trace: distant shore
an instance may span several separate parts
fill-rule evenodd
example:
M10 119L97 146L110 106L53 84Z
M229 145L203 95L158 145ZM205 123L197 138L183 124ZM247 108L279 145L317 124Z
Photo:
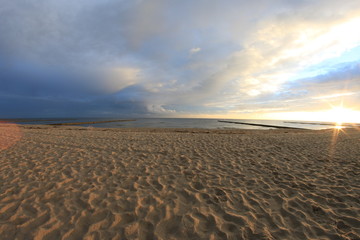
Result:
M78 125L93 124L104 123L121 122L135 121L137 120L129 119L122 119L120 120L112 120L100 121L96 121L80 122L70 122L62 123L58 123L46 124L49 125L72 125L70 126Z
M283 129L263 131L259 130L234 130L135 128L110 129L73 126L0 124L0 164L1 168L0 215L0 236L6 239L80 239L84 238L107 239L327 239L360 239L360 202L358 198L360 194L359 180L360 131L353 129L336 130L332 129L318 131Z
M76 118L72 118L70 119L0 119L0 124L1 122L6 123L6 122L13 123L19 123L26 122L30 123L34 122L36 125L36 122L45 122L64 121L73 121L71 122L54 123L44 124L45 125L77 125L90 124L105 123L118 122L137 121L133 119L119 119L109 120L89 121L85 121L80 122L76 121L74 123L74 120L78 120Z

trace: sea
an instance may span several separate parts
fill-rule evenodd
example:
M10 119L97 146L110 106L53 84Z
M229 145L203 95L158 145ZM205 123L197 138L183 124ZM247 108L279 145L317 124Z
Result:
M258 129L263 130L274 129L277 127L282 127L306 129L316 130L327 129L336 127L336 124L327 122L301 121L277 120L266 120L244 119L222 119L176 118L143 118L123 119L126 120L132 120L130 121L119 121L115 122L115 120L120 120L122 119L96 118L66 118L68 119L60 118L48 118L44 119L21 119L5 120L8 122L13 122L17 124L38 124L43 125L65 123L82 123L86 122L86 124L77 124L76 126L103 128L190 128L213 129ZM360 124L351 124L343 126L345 127L355 126L360 128ZM112 121L114 122L98 123L87 123L90 122L97 122L100 121ZM248 124L256 124L254 125L246 125Z

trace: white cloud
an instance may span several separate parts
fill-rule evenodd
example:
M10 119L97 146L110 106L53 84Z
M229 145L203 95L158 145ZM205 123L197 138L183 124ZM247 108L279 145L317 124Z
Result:
M358 93L354 92L347 92L345 93L338 93L329 95L321 96L313 97L313 99L322 99L337 98L346 96L350 96Z
M153 104L149 104L148 106L147 104L147 109L150 113L161 114L172 114L176 113L176 111L172 109L166 109L164 106L160 105Z
M194 54L200 52L201 50L201 48L197 47L198 48L194 48L190 49L190 54Z
M108 70L104 70L104 76L100 86L106 91L109 93L114 93L120 91L120 90L137 83L140 81L140 74L141 70L137 68L129 67L116 67L118 68L113 68Z

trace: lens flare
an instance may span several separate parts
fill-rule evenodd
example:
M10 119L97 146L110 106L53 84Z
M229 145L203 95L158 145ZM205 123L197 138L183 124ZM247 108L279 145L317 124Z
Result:
M4 150L9 148L21 140L22 134L21 130L17 124L4 122L0 122L0 151Z

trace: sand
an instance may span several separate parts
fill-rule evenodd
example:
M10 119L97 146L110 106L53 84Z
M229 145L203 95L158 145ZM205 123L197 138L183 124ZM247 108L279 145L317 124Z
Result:
M360 131L355 129L342 131L335 135L335 130L310 131L292 130L249 131L241 130L151 129L104 129L72 127L1 125L0 133L0 239L205 239L360 239Z

